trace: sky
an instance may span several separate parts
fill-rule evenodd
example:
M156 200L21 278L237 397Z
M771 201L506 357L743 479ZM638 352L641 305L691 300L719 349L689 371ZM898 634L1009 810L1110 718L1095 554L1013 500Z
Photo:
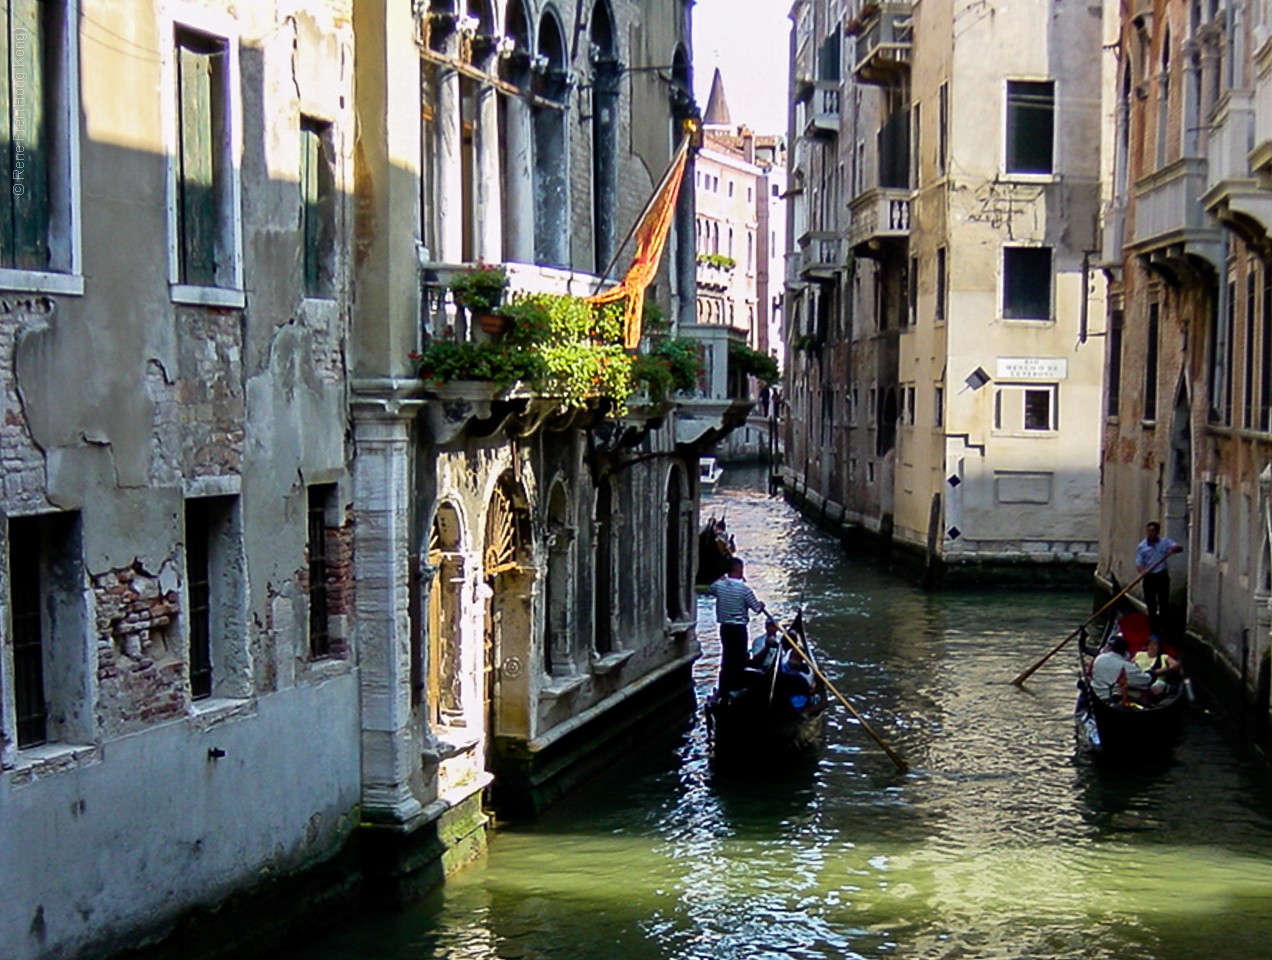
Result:
M758 134L786 134L787 86L790 22L787 17L792 0L699 0L693 7L694 85L699 108L705 110L715 67L720 69L732 121L736 125L744 122Z

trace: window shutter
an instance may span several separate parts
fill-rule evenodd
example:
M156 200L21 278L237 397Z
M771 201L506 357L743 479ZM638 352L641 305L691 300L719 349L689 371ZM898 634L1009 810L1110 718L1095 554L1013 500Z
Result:
M304 125L301 130L301 194L302 213L304 290L308 295L320 294L322 249L319 174L321 161L321 136L312 126Z
M217 204L214 173L213 136L212 54L195 50L179 41L178 46L179 122L179 186L180 282L210 287L216 282Z
M50 132L46 107L46 41L42 4L37 0L10 0L5 42L8 71L5 118L8 136L8 147L4 172L9 213L5 218L3 264L22 269L43 270L49 268L49 170Z

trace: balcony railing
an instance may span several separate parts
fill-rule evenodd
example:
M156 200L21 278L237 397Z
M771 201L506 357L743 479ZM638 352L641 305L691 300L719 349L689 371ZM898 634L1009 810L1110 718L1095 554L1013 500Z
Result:
M849 24L850 30L855 27L857 39L853 72L861 83L887 85L897 82L909 70L913 41L913 10L910 2L887 2L878 4L872 12Z
M1137 181L1135 185L1135 206L1132 238L1126 245L1130 251L1153 260L1180 262L1197 255L1217 266L1219 231L1202 205L1201 199L1206 187L1207 160L1196 157L1185 157Z
M821 137L836 137L840 130L840 118L841 96L839 83L835 81L817 81L814 86L805 132L806 136Z
M831 277L844 263L842 250L843 238L838 232L811 231L802 235L798 241L800 249L800 274L802 278L819 277Z
M713 262L709 260L700 260L696 266L696 280L698 289L713 292L722 292L727 290L731 284L735 266L724 262Z
M1231 90L1216 113L1207 141L1208 171L1208 189L1201 199L1205 208L1221 222L1255 245L1261 245L1267 241L1272 221L1272 193L1262 187L1251 165L1251 158L1258 153L1250 149L1257 123L1257 108L1254 95Z
M482 335L465 309L454 303L449 290L449 283L455 274L468 268L472 265L425 262L420 264L420 325L422 333L428 336L438 336L447 331L461 339L480 339ZM506 300L520 293L540 293L582 296L590 296L597 291L597 278L590 274L528 264L505 263L509 284Z
M881 188L868 189L852 201L850 208L849 244L852 249L868 253L871 246L882 240L905 240L909 237L911 204L909 189Z

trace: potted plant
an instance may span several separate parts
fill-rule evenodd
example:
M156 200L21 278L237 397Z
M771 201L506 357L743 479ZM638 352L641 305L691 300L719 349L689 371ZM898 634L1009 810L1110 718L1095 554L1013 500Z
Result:
M495 315L509 283L506 270L502 265L489 265L479 262L455 274L449 285L455 303L465 308L489 332L500 332L507 327L507 319Z

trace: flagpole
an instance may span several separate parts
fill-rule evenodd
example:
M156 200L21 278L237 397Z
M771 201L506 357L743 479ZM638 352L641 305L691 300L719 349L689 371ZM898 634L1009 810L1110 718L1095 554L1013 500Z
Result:
M657 186L641 213L634 221L628 233L616 251L602 274L598 279L594 291L594 295L599 293L602 286L618 261L627 245L652 209L679 164L681 154L687 152L691 137L686 133Z

